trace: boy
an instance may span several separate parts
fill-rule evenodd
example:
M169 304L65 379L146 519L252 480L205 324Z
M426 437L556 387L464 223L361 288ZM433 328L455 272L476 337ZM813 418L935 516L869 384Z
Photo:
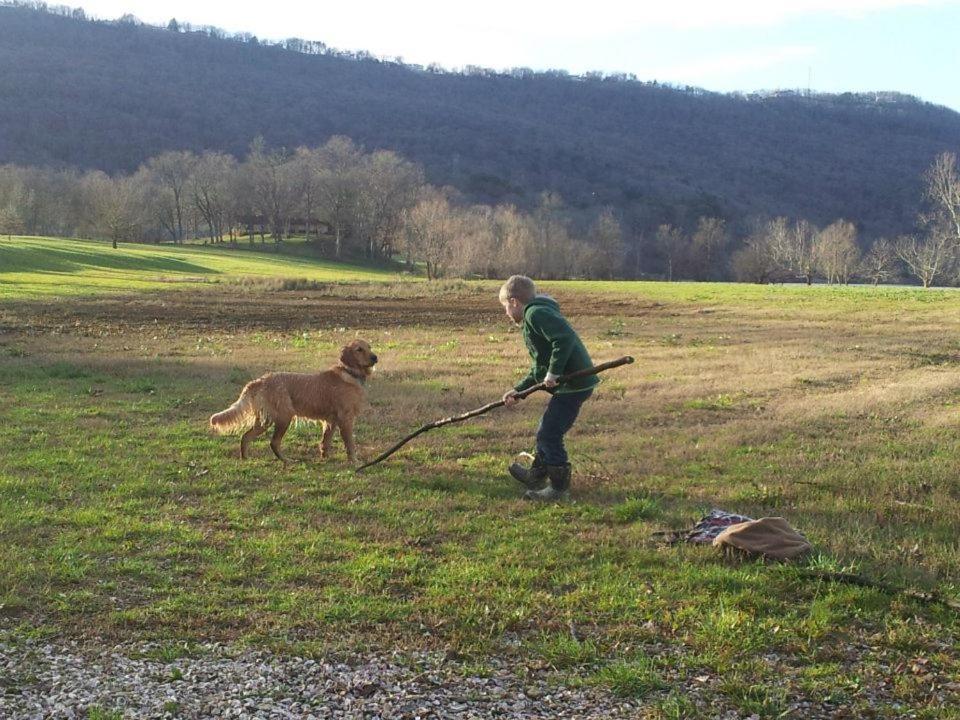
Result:
M573 426L583 402L589 398L599 380L595 375L577 379L558 387L557 378L565 374L591 367L592 362L581 340L560 312L557 302L548 296L537 294L535 283L528 277L514 274L500 288L499 299L508 317L522 327L524 342L533 361L529 374L502 397L508 408L517 402L516 393L543 381L552 395L538 427L534 460L529 470L516 463L509 466L509 474L528 488L524 498L538 500L555 500L565 497L570 485L571 468L563 441L564 435Z

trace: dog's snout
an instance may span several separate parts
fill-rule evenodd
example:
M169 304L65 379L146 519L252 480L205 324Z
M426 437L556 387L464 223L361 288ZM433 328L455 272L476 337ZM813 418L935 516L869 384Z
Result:
M378 362L378 358L376 354L372 354L371 352L371 362L375 364L376 363Z

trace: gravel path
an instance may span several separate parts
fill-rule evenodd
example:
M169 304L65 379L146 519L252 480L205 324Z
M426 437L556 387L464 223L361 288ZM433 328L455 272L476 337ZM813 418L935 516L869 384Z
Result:
M492 661L489 676L471 675L462 665L446 660L442 654L370 655L348 663L278 655L261 650L236 650L218 643L191 648L189 657L163 660L160 647L148 644L124 645L94 650L71 643L18 642L14 645L0 643L0 718L22 720L45 718L86 718L91 707L125 718L314 718L406 720L458 718L636 718L638 706L593 688L569 689L550 684L542 672L520 677L503 661Z

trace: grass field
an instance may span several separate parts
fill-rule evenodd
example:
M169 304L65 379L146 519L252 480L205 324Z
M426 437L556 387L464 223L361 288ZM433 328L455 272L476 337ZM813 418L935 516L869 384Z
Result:
M548 283L597 361L633 354L636 364L610 372L568 441L575 467L574 503L530 506L505 476L504 464L530 445L543 397L422 436L386 462L359 475L350 470L337 443L334 460L319 462L317 427L300 425L284 441L292 465L281 467L261 441L249 462L239 461L236 438L210 436L206 417L232 403L245 381L267 370L327 367L347 339L366 337L383 360L368 389L372 408L359 422L358 439L367 459L422 423L497 399L527 365L523 344L496 302L496 284L331 281L373 279L356 270L230 251L126 248L120 265L105 245L31 239L0 242L0 626L10 638L58 633L92 643L139 637L178 645L213 638L261 644L292 652L444 648L471 660L478 673L491 654L555 668L558 683L598 683L617 693L645 697L651 718L705 717L730 711L767 717L803 717L789 709L800 700L833 717L960 718L960 628L956 610L902 593L817 579L815 572L846 570L893 585L960 598L960 294L949 291L667 283ZM800 566L733 561L700 546L660 546L650 538L656 530L690 527L711 506L756 516L781 515L813 541L817 553ZM286 291L276 277L312 279L319 282ZM217 283L165 283L173 276L217 278Z
M24 237L8 238L0 235L0 300L33 297L83 295L165 289L172 287L195 287L202 284L251 282L271 277L328 282L397 279L395 274L366 268L317 261L308 258L279 254L264 246L239 243L235 248L225 245L153 246L122 244L114 250L108 242Z

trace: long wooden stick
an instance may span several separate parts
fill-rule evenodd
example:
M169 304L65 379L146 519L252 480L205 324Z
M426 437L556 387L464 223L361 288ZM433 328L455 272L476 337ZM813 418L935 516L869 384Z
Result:
M506 404L502 399L456 416L449 417L426 424L407 436L373 460L360 466L355 470L359 471L379 463L397 451L408 442L424 432L446 425L463 421L481 415ZM600 373L600 372L634 362L634 358L629 355L624 357L562 376L557 379L558 384L563 384L572 380ZM522 399L538 391L546 389L546 384L541 382L516 394L517 399Z

